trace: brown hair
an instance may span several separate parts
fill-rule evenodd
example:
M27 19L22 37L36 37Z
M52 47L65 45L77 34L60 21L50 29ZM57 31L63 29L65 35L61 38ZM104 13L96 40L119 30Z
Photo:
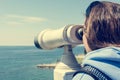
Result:
M120 46L120 4L109 2L104 2L106 1L101 2L97 1L95 1L91 3L86 10L86 16L85 27L85 31L84 31L87 38L89 47L93 50L98 49L104 47L110 46L111 45Z

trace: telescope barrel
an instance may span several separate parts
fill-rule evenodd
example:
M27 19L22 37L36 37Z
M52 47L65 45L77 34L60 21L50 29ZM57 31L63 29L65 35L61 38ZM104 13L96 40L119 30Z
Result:
M70 45L68 44L73 45L77 45L82 43L82 37L83 33L82 32L83 26L81 25L68 25L64 27L56 30L48 29L42 31L35 37L34 42L36 47L42 49L48 49L46 50L52 49L65 45Z

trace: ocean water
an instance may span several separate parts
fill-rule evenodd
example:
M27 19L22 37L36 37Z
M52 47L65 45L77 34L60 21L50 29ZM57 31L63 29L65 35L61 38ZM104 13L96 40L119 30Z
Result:
M36 65L41 64L54 63L61 58L62 52L63 54L63 49L61 48L62 49L46 50L42 50L35 48L37 47L31 46L0 46L0 80L53 80L53 69L47 69L37 68ZM84 53L82 52L84 52L83 47L84 46L80 46L73 49L74 54Z

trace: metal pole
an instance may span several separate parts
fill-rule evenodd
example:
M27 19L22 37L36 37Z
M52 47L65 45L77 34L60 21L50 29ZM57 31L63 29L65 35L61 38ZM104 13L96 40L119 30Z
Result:
M54 70L54 80L72 80L72 79L74 72L79 71L80 70L80 66L76 60L75 56L74 55L72 50L72 46L70 45L64 45L64 52L62 56L61 60L57 65Z

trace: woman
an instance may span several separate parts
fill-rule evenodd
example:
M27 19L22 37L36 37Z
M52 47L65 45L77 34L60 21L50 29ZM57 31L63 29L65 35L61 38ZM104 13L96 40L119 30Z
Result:
M86 10L86 19L84 28L83 32L84 32L83 38L83 42L86 50L88 52L82 64L83 68L78 72L74 75L73 80L120 80L120 76L119 78L120 72L120 4L115 3L111 2L103 1L95 1L91 3Z

